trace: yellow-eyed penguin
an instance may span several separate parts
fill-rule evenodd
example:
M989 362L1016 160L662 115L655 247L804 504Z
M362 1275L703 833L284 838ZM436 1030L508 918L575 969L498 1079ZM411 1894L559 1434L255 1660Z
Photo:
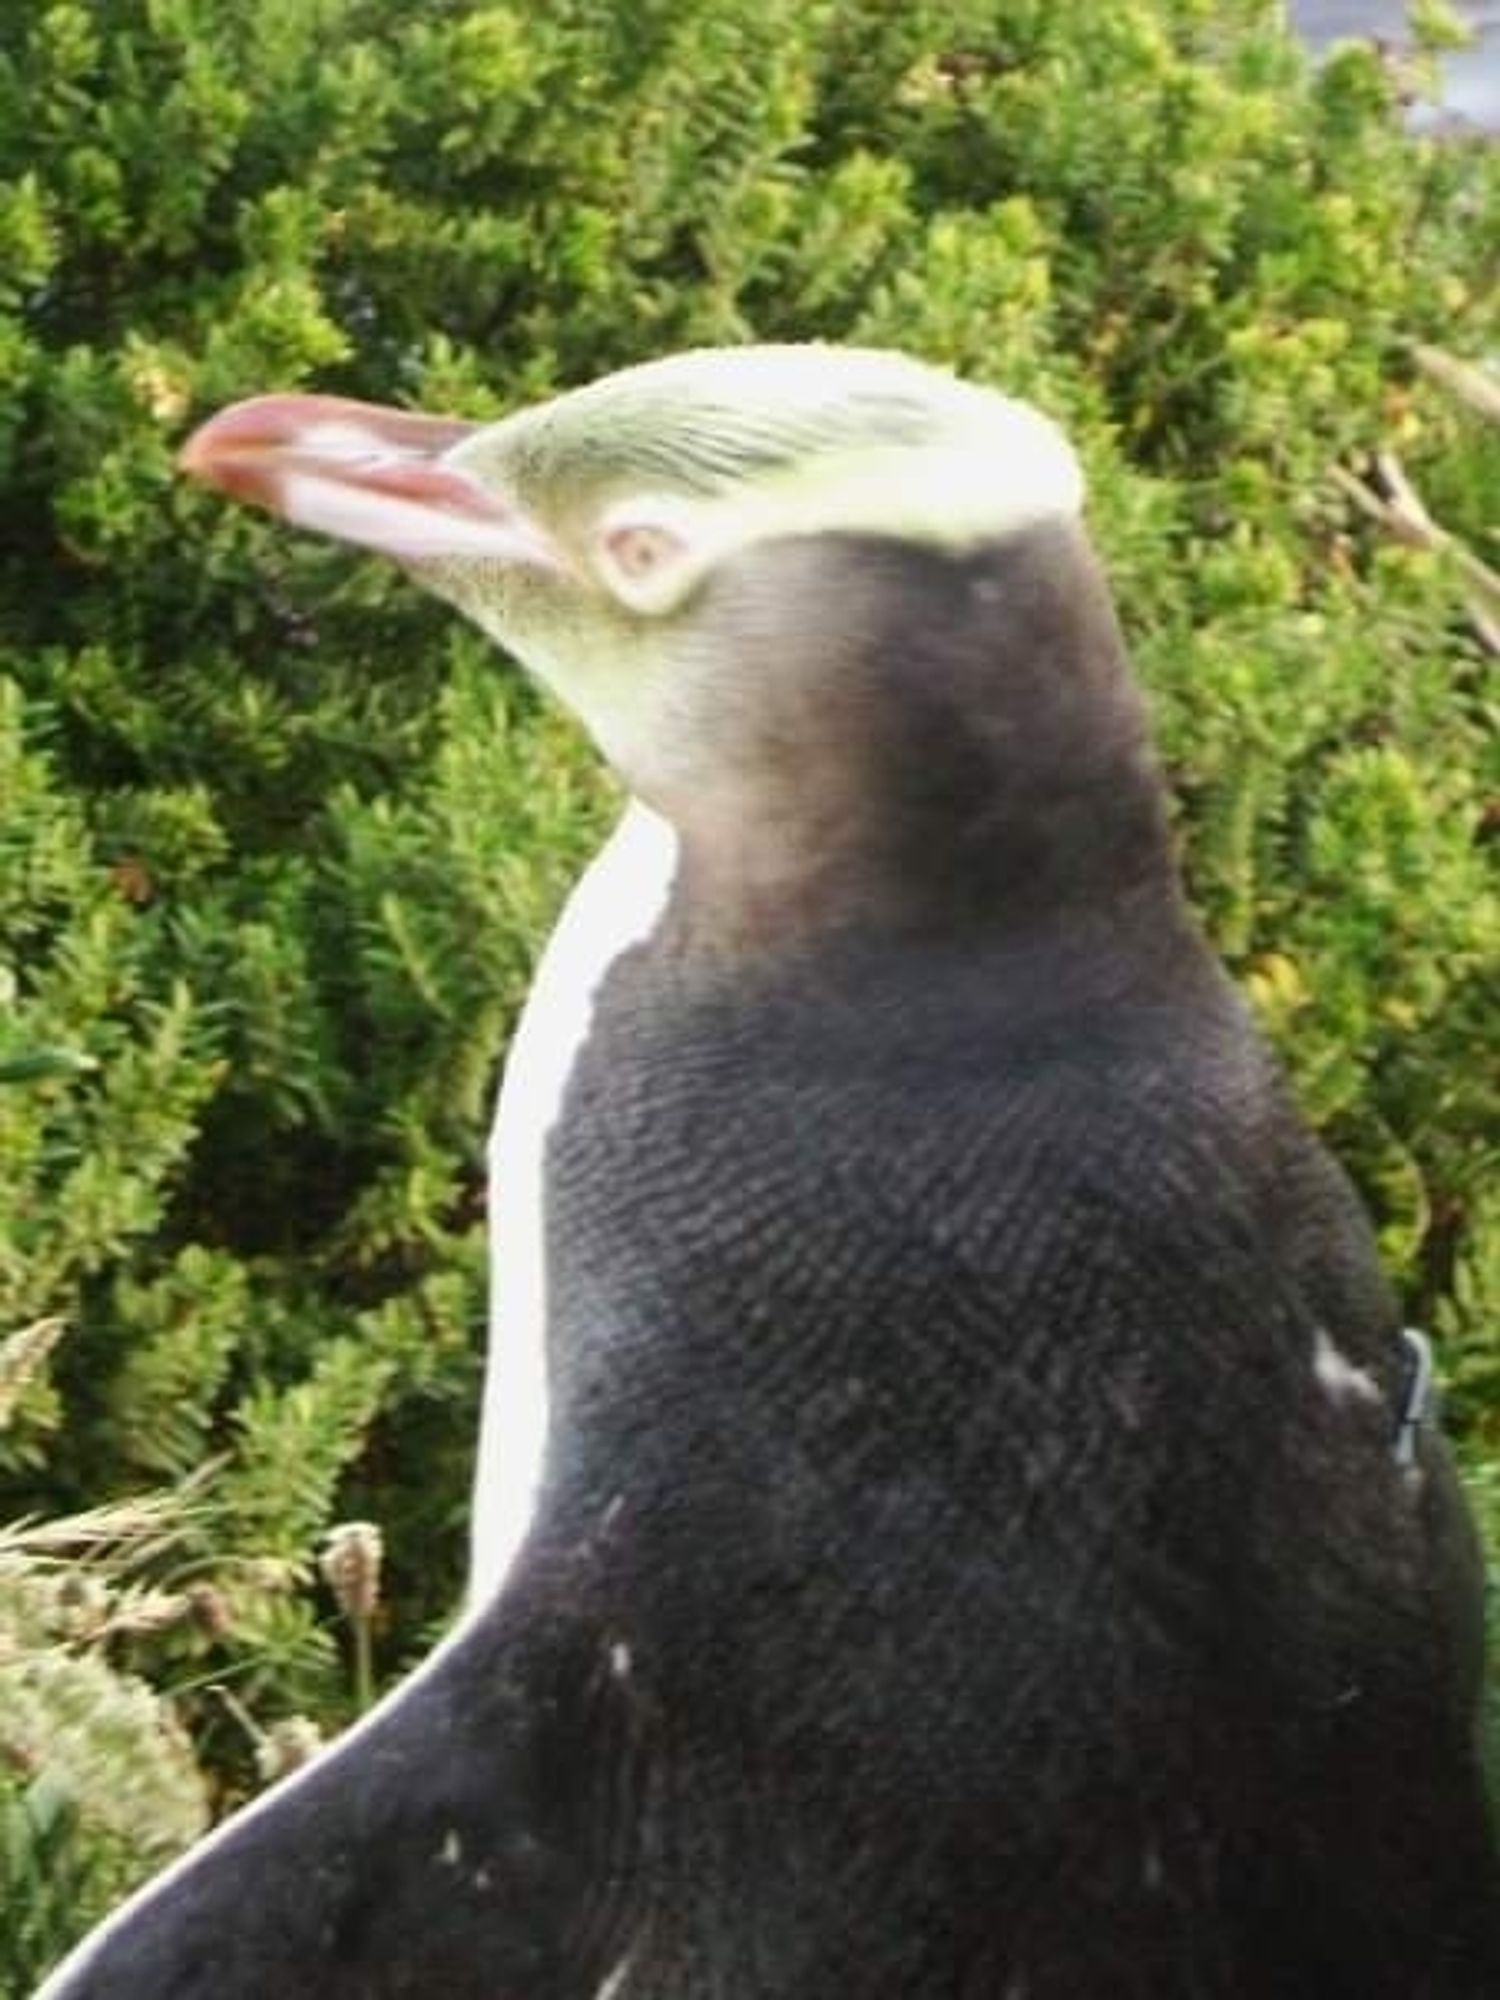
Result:
M234 1819L96 1933L45 1987L46 2000L1361 2000L1475 2000L1500 1994L1500 1884L1476 1749L1478 1564L1442 1446L1413 1404L1398 1317L1349 1186L1290 1106L1283 1081L1185 911L1140 698L1081 518L1082 476L1065 439L1035 410L898 355L811 346L696 352L627 371L486 427L299 394L235 405L192 438L186 471L293 522L386 553L476 621L574 709L635 800L561 919L512 1049L495 1139L495 1306L468 1616L427 1665L319 1761Z

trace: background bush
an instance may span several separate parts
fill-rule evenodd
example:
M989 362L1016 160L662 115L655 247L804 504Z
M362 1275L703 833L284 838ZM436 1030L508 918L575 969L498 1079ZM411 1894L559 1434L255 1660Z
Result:
M16 1994L123 1883L274 1766L277 1724L347 1712L346 1634L314 1575L318 1537L343 1514L378 1518L390 1558L377 1662L391 1675L428 1639L458 1590L482 1337L482 1142L499 1055L550 914L613 805L578 737L465 629L383 567L289 533L174 480L171 457L190 422L238 395L299 385L481 416L685 343L817 337L901 345L1038 399L1070 427L1090 465L1094 513L1174 777L1194 898L1290 1061L1308 1108L1362 1181L1413 1316L1438 1329L1476 1495L1500 1524L1500 1210L1494 1191L1498 1085L1482 1061L1484 982L1496 969L1494 676L1453 561L1385 538L1328 475L1393 445L1446 523L1482 552L1496 512L1496 436L1413 368L1412 341L1494 352L1500 171L1494 151L1401 136L1394 74L1372 50L1346 47L1314 78L1267 0L909 0L554 0L545 8L436 0L9 0L0 16L0 477L0 1065L50 1047L94 1060L0 1085L0 1333L58 1315L63 1337L0 1350L0 1518L56 1517L203 1477L142 1535L58 1526L49 1545L0 1545L0 1662L27 1690L0 1702L0 1976ZM153 1757L167 1770L134 1848L114 1839L109 1809Z

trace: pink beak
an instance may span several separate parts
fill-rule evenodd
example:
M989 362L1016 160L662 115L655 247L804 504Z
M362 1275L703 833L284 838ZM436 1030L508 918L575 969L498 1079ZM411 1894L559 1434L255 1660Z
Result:
M558 570L566 566L554 544L518 505L445 457L482 426L329 396L275 394L233 404L191 435L177 460L184 473L301 526L412 563L449 558L480 558Z

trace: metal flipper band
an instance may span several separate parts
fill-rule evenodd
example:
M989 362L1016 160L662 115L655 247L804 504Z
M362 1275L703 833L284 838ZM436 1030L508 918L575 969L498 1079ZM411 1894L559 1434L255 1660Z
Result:
M1402 1328L1401 1338L1405 1351L1405 1393L1402 1399L1393 1449L1395 1460L1399 1466L1408 1467L1415 1465L1418 1437L1421 1427L1435 1417L1434 1367L1431 1345L1425 1334L1414 1328Z

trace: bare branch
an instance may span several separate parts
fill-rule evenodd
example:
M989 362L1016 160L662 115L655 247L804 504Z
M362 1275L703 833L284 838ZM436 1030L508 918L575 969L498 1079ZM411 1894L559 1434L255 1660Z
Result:
M1481 367L1429 344L1417 343L1413 349L1414 359L1422 372L1487 421L1500 424L1500 381Z

